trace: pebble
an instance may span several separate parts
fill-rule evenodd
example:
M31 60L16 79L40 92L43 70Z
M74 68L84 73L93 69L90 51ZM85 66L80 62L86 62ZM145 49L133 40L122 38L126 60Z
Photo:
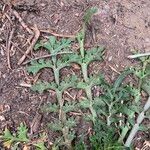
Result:
M5 55L4 51L5 50L1 48L0 51L0 53L3 57Z
M6 120L4 116L2 115L0 115L0 121L5 121Z
M111 61L112 60L112 56L111 55L108 59L108 61Z

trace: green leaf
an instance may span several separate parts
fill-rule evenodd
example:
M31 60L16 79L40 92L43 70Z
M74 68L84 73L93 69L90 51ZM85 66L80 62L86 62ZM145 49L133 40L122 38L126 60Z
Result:
M70 65L70 61L68 60L69 61L64 61L61 59L57 60L57 64L56 62L57 67L59 70L65 67L69 67Z
M93 102L94 100L94 106L105 107L106 105L104 101L101 99L103 98L98 97L94 98Z
M96 85L100 85L102 82L101 77L97 76L90 76L87 82L82 81L78 82L77 87L77 88L82 89L86 89L87 87L91 87L91 88Z
M26 124L25 126L22 122L19 127L17 129L17 135L18 141L27 142L30 140L27 138L27 134L28 128L26 126Z
M64 79L60 84L58 87L57 84L54 82L49 83L45 81L40 81L40 80L35 84L31 87L31 90L36 91L40 93L42 93L47 90L50 89L55 91L57 90L61 92L62 92L70 87L75 87L75 86L77 82L77 77L75 76L71 76L69 79L69 77Z
M62 81L60 83L59 88L58 86L59 91L63 91L62 92L67 89L71 87L71 88L76 87L76 85L78 80L76 75L72 75L71 77L67 77Z
M37 61L32 61L30 66L27 67L27 71L30 73L33 73L34 75L40 71L41 69L46 68L52 68L52 63L49 59L49 61L45 61L44 59L41 59Z
M62 131L63 127L64 126L60 123L62 122L56 121L53 123L49 123L48 126L52 131Z
M57 43L56 38L57 37L51 36L50 36L48 41L43 44L43 47L47 49L45 50L48 50L52 55L54 50L55 44L57 44L56 41Z
M87 150L87 148L85 147L87 147L83 140L84 139L80 139L80 141L79 142L75 144L75 148L73 149L78 150Z
M86 88L88 84L82 81L77 84L77 88L82 89L86 89Z
M42 93L46 90L50 89L55 90L57 89L57 87L56 83L52 82L50 83L42 81L39 80L38 82L31 87L31 90L36 91L40 93Z
M87 109L85 108L90 108L90 101L87 99L83 99L85 100L81 100L79 106L82 108Z
M47 148L45 146L43 141L40 141L42 142L39 142L36 144L33 145L36 147L36 150L47 150Z
M115 82L113 88L114 93L115 93L117 89L121 84L126 76L134 72L132 71L134 70L128 70L124 72L120 75L119 76Z
M142 87L142 89L150 95L150 79L146 78L143 82Z
M90 136L91 148L91 149L96 150L124 150L124 147L118 142L117 129L113 126L108 127L105 123L99 120L98 119L96 123L95 121L94 130L94 135Z
M40 48L41 47L43 47L47 50L49 50L47 51L53 55L57 55L58 53L59 52L64 49L66 49L70 47L72 41L69 39L64 39L64 38L59 41L57 40L55 36L50 36L48 40L49 41L43 42L41 41L35 45L34 49L36 50Z
M48 104L44 106L41 108L42 111L47 112L58 112L59 110L59 106L56 104Z
M4 133L1 137L0 135L0 138L3 139L7 141L7 140L11 140L15 138L7 128L6 127Z
M59 41L55 40L54 37L50 37L49 41L44 44L44 46L47 50L48 48L48 51L52 54L56 54L62 50L65 49L69 48L71 44L71 40L69 39L62 39Z
M65 104L62 109L64 109L62 110L66 113L73 111L75 111L77 108L77 106L75 102L74 103L68 102L69 103L65 103Z
M89 23L90 20L92 16L96 13L98 9L95 7L91 7L93 8L89 8L86 12L83 19L85 24Z
M93 61L99 61L103 59L104 49L103 47L95 47L97 48L93 48L90 50L86 50L85 57L83 60L84 63L88 64L92 62Z
M41 40L40 42L36 43L34 47L34 50L38 50L39 48L43 47L43 42Z
M70 128L75 127L76 126L76 122L74 118L72 117L71 117L67 119L64 126Z
M93 115L91 114L84 114L83 118L84 118L85 121L91 122L92 121L93 123Z
M68 138L71 142L76 136L75 137L75 132L73 131L69 131Z
M54 47L57 41L55 36L50 36L49 39L49 43L50 43L52 47Z
M145 132L149 129L144 125L140 124L139 129L139 131L141 131Z

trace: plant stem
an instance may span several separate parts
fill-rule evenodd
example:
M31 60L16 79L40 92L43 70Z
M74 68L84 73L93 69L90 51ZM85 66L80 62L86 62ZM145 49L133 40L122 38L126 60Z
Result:
M64 144L67 146L68 150L73 150L72 143L71 145L72 140L70 139L68 135L69 135L69 128L65 126L64 126L63 130L62 130L64 138L64 142L65 140Z
M64 140L65 145L67 146L69 150L73 149L72 148L71 141L68 136L69 132L69 128L66 126L64 126L64 123L65 124L67 119L66 118L66 114L63 110L64 101L62 97L62 91L57 90L56 92L57 98L59 105L60 109L59 107L59 119L63 125L64 127L63 126L62 132Z
M95 109L93 108L93 104L90 100L90 112L91 110L93 124L95 124L95 123L97 116Z
M95 120L97 117L97 115L95 109L93 107L93 101L92 96L91 85L90 85L86 87L85 92L86 90L86 94L88 98L88 99L90 102L90 107L89 108L91 112L92 116L93 120L92 118L94 124L95 124Z
M127 124L126 124L124 128L123 128L118 141L121 142L123 142L123 138L124 139L126 135L129 130L129 128Z
M145 117L145 115L144 115L146 111L150 108L150 95L145 105L143 110L139 115L137 119L137 122L133 127L125 143L126 148L127 147L130 147L132 141L136 134L139 129L140 124L141 124Z
M59 81L59 69L54 66L53 69L55 81L58 86L60 82Z
M64 102L62 98L62 91L56 90L57 99L59 104L59 108L60 106L59 111L59 119L63 124L66 119L65 113L63 112L62 108L64 104Z
M142 77L139 78L138 88L139 92L139 96L136 97L135 102L138 102L140 99L140 94L141 96L140 92L141 94L141 88L143 80L143 78L146 76L144 76L147 64L147 61L145 61L144 63L143 61L142 70Z
M86 83L88 80L88 67L86 63L82 63L81 66L82 71L84 80Z
M107 126L110 126L111 124L110 118L112 114L111 113L111 109L113 105L112 103L108 106L109 108L108 107L109 112L109 116L107 118Z
M59 84L59 69L58 69L57 65L56 61L57 63L57 57L56 56L52 56L53 68L52 67L53 70L55 81L58 86Z
M83 27L79 33L78 32L77 38L80 48L80 53L82 58L84 58L84 53L85 49L84 51L84 46L85 32L85 25L83 25Z
M80 43L80 53L83 59L84 57L84 41L83 39Z
M87 97L89 100L92 100L92 95L91 86L89 85L87 85L86 89L85 89Z

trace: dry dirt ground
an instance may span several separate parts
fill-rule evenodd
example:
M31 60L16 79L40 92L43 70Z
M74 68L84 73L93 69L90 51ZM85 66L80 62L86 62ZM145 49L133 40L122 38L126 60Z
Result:
M87 8L94 6L98 7L98 12L93 17L91 21L91 25L88 30L86 44L87 46L98 45L104 45L106 48L105 62L101 65L92 66L92 70L102 70L111 82L115 79L116 74L128 67L136 65L136 60L128 60L127 56L134 51L147 52L150 50L150 0L76 0L5 0L1 0L0 3L0 130L3 130L6 125L14 131L20 122L25 122L29 128L36 118L36 115L40 106L51 99L48 95L40 95L33 92L27 87L23 83L31 84L36 77L29 76L25 70L25 65L19 65L17 64L23 54L30 45L28 40L31 36L27 30L21 25L21 21L18 21L13 12L14 10L19 13L25 24L31 28L36 24L39 30L44 30L59 34L60 35L75 35L80 30L84 13ZM45 113L43 117L38 120L39 124L36 131L45 129L45 123L52 119L47 117ZM142 145L144 134L140 134L135 141L140 149ZM35 57L43 55L42 51L37 53L31 52L27 57L25 61ZM42 73L41 77L45 79L52 78L51 72L46 71ZM40 38L45 38L52 34L40 32ZM10 33L13 33L12 37L10 39ZM25 87L21 87L22 83Z

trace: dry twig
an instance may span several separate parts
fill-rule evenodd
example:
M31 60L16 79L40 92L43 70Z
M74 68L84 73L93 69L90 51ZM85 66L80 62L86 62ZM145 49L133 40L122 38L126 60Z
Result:
M32 61L39 60L37 59L47 58L55 55L62 54L69 54L70 53L70 54L74 52L60 52L61 53L54 54L50 54L42 56L37 57L27 61L22 64L25 65L31 62Z
M150 52L146 52L146 53L137 54L133 55L129 55L128 58L132 59L140 57L149 56L150 56Z
M10 58L10 54L11 42L15 29L16 28L13 28L10 33L7 43L6 47L7 51L7 62L9 69L11 69Z
M16 10L13 10L13 13L17 19L18 19L24 29L25 28L32 36L34 34L32 30L27 26L19 14Z
M35 34L30 46L28 48L25 53L18 62L18 65L22 64L26 57L26 55L28 55L31 51L36 43L40 35L40 31L38 30L37 25L34 25L33 31L34 29Z
M110 65L108 65L113 71L120 75L121 73L115 69L115 68Z
M44 30L40 29L40 32L52 34L51 35L58 37L69 38L76 38L76 35L67 35L55 33L54 31L50 29Z
M31 57L30 56L25 54L25 53L21 48L20 49L18 45L11 41L12 45L19 50L22 54L26 55L27 58L31 59Z

